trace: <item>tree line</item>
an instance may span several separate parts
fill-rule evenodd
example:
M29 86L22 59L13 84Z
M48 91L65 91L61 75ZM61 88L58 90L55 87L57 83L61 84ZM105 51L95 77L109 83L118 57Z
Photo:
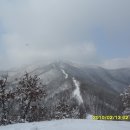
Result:
M20 79L19 80L14 89L13 90L11 86L10 88L10 84L8 81L8 75L5 75L1 76L0 83L0 125L4 125L19 122L24 122L29 121L27 122L38 121L49 120L56 119L73 118L77 119L80 118L84 118L84 115L79 107L79 106L76 105L76 103L69 104L66 99L62 98L55 106L56 107L48 107L45 105L44 104L45 99L47 95L47 86L42 84L40 81L40 78L36 75L30 75L29 73L25 73L25 75Z

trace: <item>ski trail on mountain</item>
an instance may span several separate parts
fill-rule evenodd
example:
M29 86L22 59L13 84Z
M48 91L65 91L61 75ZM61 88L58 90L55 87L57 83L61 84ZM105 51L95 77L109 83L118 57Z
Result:
M65 79L69 78L68 77L68 74L64 71L66 70L61 69L62 73L65 75Z
M73 77L72 79L75 86L76 87L73 93L73 94L77 99L79 103L79 104L83 103L83 101L80 91L80 87L79 89L80 85L79 81L78 81Z

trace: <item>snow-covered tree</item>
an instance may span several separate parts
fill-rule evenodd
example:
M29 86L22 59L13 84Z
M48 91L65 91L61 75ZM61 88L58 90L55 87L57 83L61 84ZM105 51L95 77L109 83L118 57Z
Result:
M71 112L71 118L75 119L79 119L80 117L80 113L79 106L76 105L72 107Z
M1 111L1 124L5 124L7 121L7 108L6 103L7 99L6 96L7 98L5 89L7 80L7 76L3 78L0 80L0 97Z
M121 95L124 109L123 114L124 115L129 115L130 117L130 86L127 86L129 87L125 89L125 90Z
M0 124L4 125L9 123L10 122L9 115L10 108L9 105L12 99L14 99L14 93L10 91L12 90L7 89L7 81L8 75L3 75L0 80L0 110L1 114L0 115Z
M72 100L71 102L66 99L64 99L64 98L60 100L59 103L58 103L53 111L53 118L56 119L63 119L67 118L74 119L79 119L81 115L80 113L80 109L79 105L75 103L76 102Z
M60 101L56 108L54 114L55 112L55 119L60 119L69 118L70 112L70 106L65 102Z
M17 88L17 98L19 102L20 112L20 119L23 121L27 121L25 120L31 121L38 120L33 118L35 118L34 114L38 113L39 107L38 109L39 105L39 100L44 97L46 96L45 86L41 84L40 79L37 75L32 76L27 73L26 73L22 79L21 79Z

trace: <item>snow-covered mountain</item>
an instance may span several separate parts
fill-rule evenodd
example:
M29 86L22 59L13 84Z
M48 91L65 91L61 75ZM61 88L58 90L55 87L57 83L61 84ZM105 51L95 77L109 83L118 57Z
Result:
M120 100L119 96L122 91L130 84L130 69L126 68L127 69L108 70L101 67L93 67L89 66L86 67L78 65L68 63L64 62L56 62L46 65L33 66L23 67L23 68L11 71L8 72L9 78L9 82L11 82L13 88L17 85L17 80L22 77L25 72L27 72L33 75L35 74L39 76L41 80L41 82L47 86L47 96L45 102L46 106L52 106L58 103L59 100L63 97L64 97L71 103L72 100L75 100L79 106L80 107L81 107L84 113L99 114L115 114L120 113ZM2 71L1 74L3 73Z

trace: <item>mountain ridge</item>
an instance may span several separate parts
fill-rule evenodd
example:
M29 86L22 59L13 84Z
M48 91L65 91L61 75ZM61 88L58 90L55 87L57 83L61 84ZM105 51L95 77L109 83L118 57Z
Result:
M63 62L54 62L47 65L40 66L34 67L36 66L28 66L31 68L23 68L14 72L13 74L9 73L9 82L11 82L11 85L14 89L17 84L16 78L17 80L19 79L23 76L25 72L27 72L31 75L35 75L35 74L39 76L41 80L41 82L47 86L47 95L45 104L49 107L54 106L58 103L61 98L66 98L70 103L72 100L76 100L77 105L83 109L84 113L86 112L92 114L109 114L120 113L120 105L121 103L119 97L120 97L120 93L130 84L130 69L123 69L111 70L105 69L101 67L82 67ZM79 103L79 97L81 102L81 103ZM82 101L81 101L81 97L82 97Z

